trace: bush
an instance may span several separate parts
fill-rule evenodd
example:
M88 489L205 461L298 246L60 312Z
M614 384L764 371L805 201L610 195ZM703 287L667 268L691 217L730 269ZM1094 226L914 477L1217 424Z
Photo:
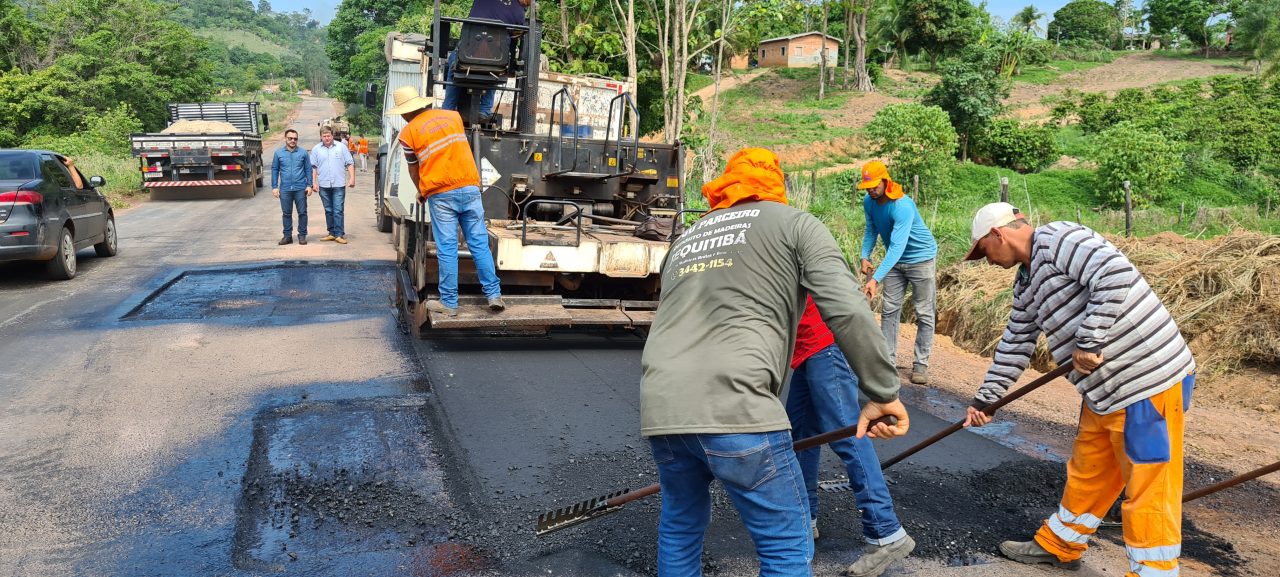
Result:
M917 175L934 187L946 186L957 147L957 135L945 111L937 107L912 103L890 104L881 109L866 127L865 131L869 139L876 148L876 153L889 158L889 166L900 181L904 182Z
M47 149L71 156L78 156L97 153L113 156L126 156L130 155L129 134L143 131L142 123L135 117L128 103L122 103L115 108L103 113L89 116L75 133L67 136L57 137L45 135L34 136L26 142L26 147Z
M1046 167L1056 159L1059 153L1054 132L1051 128L1043 126L1022 126L1014 119L1000 119L992 122L979 136L975 143L974 156L976 162L990 164L1015 170L1021 173L1036 172Z
M1104 131L1098 136L1093 154L1098 164L1098 188L1102 193L1102 200L1114 206L1121 206L1124 202L1123 181L1130 180L1134 206L1146 206L1161 199L1165 195L1166 189L1180 173L1183 161L1179 147L1157 132L1145 130L1130 122L1123 122Z

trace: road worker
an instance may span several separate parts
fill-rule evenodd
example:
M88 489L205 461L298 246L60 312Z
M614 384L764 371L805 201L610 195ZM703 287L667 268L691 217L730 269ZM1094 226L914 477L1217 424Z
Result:
M776 154L751 147L732 155L723 175L702 188L711 210L672 244L662 271L663 294L642 357L641 432L649 441L660 479L663 499L659 526L658 574L663 577L683 577L701 575L703 536L711 515L710 482L719 478L755 543L762 577L811 575L813 548L809 509L790 433L790 423L780 396L806 295L811 295L845 356L862 377L859 389L871 399L861 412L858 426L864 434L886 438L907 433L907 412L897 397L899 381L883 347L864 345L880 339L873 315L830 232L813 215L788 207L784 179ZM888 415L898 417L896 426L879 423L866 432L870 420Z
M368 167L369 141L364 135L360 135L356 142L357 150L359 156L360 170L362 172L368 172Z
M1009 322L966 419L966 426L983 426L991 420L981 409L1001 398L1027 367L1041 332L1045 334L1051 354L1058 364L1072 363L1068 378L1085 399L1072 454L1067 464L1067 481L1059 509L1043 523L1032 541L1000 543L1000 552L1016 561L1077 568L1091 536L1122 491L1127 495L1122 507L1123 534L1130 565L1125 577L1176 577L1181 546L1184 412L1190 407L1196 364L1174 320L1139 272L1122 252L1094 231L1079 224L1059 221L1033 228L1018 210L1008 203L992 203L978 211L971 226L972 248L965 260L985 258L991 264L1005 268L1018 267Z

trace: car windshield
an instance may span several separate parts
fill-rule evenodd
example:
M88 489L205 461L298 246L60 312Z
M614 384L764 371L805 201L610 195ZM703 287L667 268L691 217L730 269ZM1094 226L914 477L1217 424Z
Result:
M0 180L32 180L37 178L37 167L30 152L0 151Z

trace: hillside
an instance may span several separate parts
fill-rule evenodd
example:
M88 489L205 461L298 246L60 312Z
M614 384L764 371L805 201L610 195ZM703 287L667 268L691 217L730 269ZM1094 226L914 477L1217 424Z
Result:
M269 54L277 58L285 56L298 56L293 50L248 31L223 28L204 28L192 30L195 35L223 43L230 48L237 47L256 53L262 53Z

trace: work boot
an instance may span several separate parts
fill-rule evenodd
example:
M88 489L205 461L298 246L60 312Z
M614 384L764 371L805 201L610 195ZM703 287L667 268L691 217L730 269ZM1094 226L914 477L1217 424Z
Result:
M489 298L487 302L489 307L491 311L500 312L505 310L505 304L501 297L492 297L494 298Z
M1048 564L1064 569L1077 570L1081 567L1078 559L1066 562L1061 561L1053 554L1044 549L1040 544L1032 540L1027 542L1005 541L999 545L1000 552L1011 560L1026 564Z
M336 237L334 240L339 244L348 244L348 241L344 238L346 237Z
M451 308L446 306L441 301L431 300L426 303L426 307L429 311L439 313L449 317L456 317L458 313L457 307Z
M928 366L917 365L913 369L910 380L912 384L924 385L928 384Z
M298 240L298 244L302 245L306 245L307 244L307 240L306 235L299 235Z
M285 245L290 244L294 241L293 240L291 236L284 236L278 243L278 245Z
M861 556L845 570L844 575L851 577L877 577L885 572L891 564L907 557L914 549L916 542L908 535L904 535L901 539L882 546L868 545Z
M327 235L320 240L324 241L333 241L337 239L335 238L338 238L331 234Z

